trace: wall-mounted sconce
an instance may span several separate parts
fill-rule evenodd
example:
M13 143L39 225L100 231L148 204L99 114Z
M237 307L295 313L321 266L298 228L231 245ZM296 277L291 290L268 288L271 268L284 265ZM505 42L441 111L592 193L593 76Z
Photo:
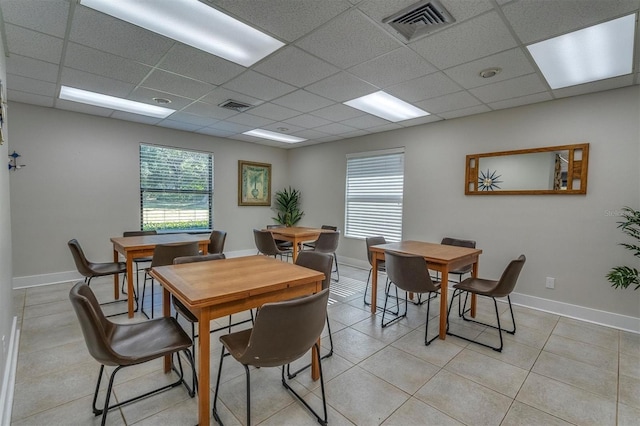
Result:
M27 166L23 164L17 164L17 158L22 156L15 151L13 153L9 155L10 160L8 164L9 171L10 170L15 170L22 168Z

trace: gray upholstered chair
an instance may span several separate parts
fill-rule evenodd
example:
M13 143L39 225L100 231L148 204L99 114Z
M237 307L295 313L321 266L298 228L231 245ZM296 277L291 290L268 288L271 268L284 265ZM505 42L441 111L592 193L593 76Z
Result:
M303 244L303 249L313 249L315 246L315 241L311 241ZM323 225L322 224L321 229L328 230L336 231L338 230L337 226L329 225Z
M284 240L276 239L274 239L275 242L277 247L284 252L287 257L291 255L293 246L292 242ZM266 226L266 229L269 229L284 228L287 226L283 224L271 224Z
M388 292L386 295L381 324L383 328L407 315L408 305L408 300L407 293L410 292L419 294L428 293L429 295L426 300L427 306L425 334L425 345L429 345L439 334L428 340L429 317L431 294L437 293L440 288L440 282L433 282L429 273L425 259L421 256L411 255L390 251L385 251L385 262L387 274L390 282L396 285L397 288L405 291L405 307L404 314L399 314L394 318L386 323L384 321L387 310L387 301L389 297Z
M275 303L266 303L259 309L253 328L221 336L222 349L213 402L213 417L222 425L217 409L217 404L220 388L220 379L226 352L243 365L246 376L247 417L246 426L251 424L250 366L261 367L281 367L282 385L311 411L321 424L327 425L327 410L322 369L322 363L318 341L325 324L327 303L329 296L329 289L325 289L313 295ZM284 366L304 356L310 349L314 350L319 360L320 379L324 416L320 416L309 405L286 381Z
M338 266L337 257L335 253L339 244L340 231L334 231L320 234L314 245L313 251L320 253L324 253L332 255L335 266L335 270L337 277L336 281L339 281L339 271Z
M208 245L208 254L218 254L223 253L226 239L227 233L226 231L218 230L212 230L210 237L210 241Z
M284 250L279 248L276 243L271 232L255 229L253 230L255 243L258 253L276 258L278 255L282 260L282 257L289 254L293 251L289 250Z
M373 260L372 255L370 251L370 247L374 245L386 244L386 239L382 236L374 236L372 237L367 237L365 241L366 242L367 256L369 262L371 266L366 283L365 292L364 291L363 301L365 305L369 306L370 302L367 301L366 297L369 286L369 284L373 270ZM377 263L378 272L386 272L385 261L379 260ZM390 286L388 276L385 285L385 295L388 294L389 288ZM398 296L397 289L396 290L396 300ZM398 312L397 310L391 313L397 314ZM372 295L372 297L377 297L377 295ZM383 309L378 306L378 310Z
M153 267L169 265L173 264L174 258L185 256L193 256L199 254L199 245L197 241L192 242L164 244L160 244L156 245L154 251L150 268L146 268L141 299L141 312L148 318L154 318L154 294L153 287L154 281L150 273ZM150 317L144 309L144 303L147 280L151 281L151 304Z
M101 364L92 404L93 412L96 416L102 415L101 425L105 425L108 411L183 384L188 388L183 375L182 363L178 354L177 358L179 369L179 376L176 381L130 399L109 405L115 377L120 370L126 367L136 365L183 351L192 367L191 373L195 376L195 369L189 349L193 343L174 318L164 317L136 323L119 324L109 321L104 315L89 285L79 281L71 290L69 296L79 321L88 351L94 359ZM105 371L105 366L116 367L110 375L103 408L97 408L96 404L102 378ZM191 391L190 396L196 395Z
M497 297L506 297L508 301L513 327L511 330L503 330L510 334L515 334L516 328L515 320L510 299L510 294L514 289L521 271L526 260L525 255L521 255L516 259L511 261L504 270L499 280L493 280L469 277L460 283L453 286L454 290L450 303L447 318L447 334L490 348L500 353L503 347L502 328L496 300ZM455 297L459 297L459 315L463 320L472 322L499 330L499 334L500 346L494 346L450 332L449 317ZM461 308L462 292L466 292L466 295L473 294L480 296L490 297L494 303L497 325L488 324L468 318L464 315L471 309L466 309L467 296Z
M460 239L448 237L444 237L440 243L444 245L449 245L461 247L474 248L476 247L476 240L470 240ZM454 270L448 272L449 276L454 275L458 275L458 281L452 281L450 278L449 281L457 283L462 281L462 276L466 274L470 274L472 271L472 264L468 264L458 269Z

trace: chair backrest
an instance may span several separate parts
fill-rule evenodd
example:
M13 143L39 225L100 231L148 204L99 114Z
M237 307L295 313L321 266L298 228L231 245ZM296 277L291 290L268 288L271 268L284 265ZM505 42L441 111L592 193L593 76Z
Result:
M323 225L322 224L321 229L337 231L338 230L337 226L329 225Z
M339 243L340 231L336 231L330 232L321 233L315 243L314 251L322 253L334 253L337 249Z
M491 291L489 295L495 297L507 297L514 289L520 273L526 260L526 256L522 254L516 259L511 261L504 270L495 288Z
M68 245L71 251L77 269L80 274L86 277L91 277L95 274L91 268L90 261L86 257L79 243L76 239L71 239L73 240L68 241Z
M227 232L220 230L212 230L210 237L210 241L208 247L208 252L214 254L223 253Z
M114 326L104 315L96 298L93 292L88 285L82 282L78 282L70 291L69 298L78 318L89 353L99 362L106 365L119 365L117 353L114 351L109 343L109 337Z
M157 231L155 230L147 230L145 231L127 231L123 232L123 237L139 236L152 235L157 235Z
M177 257L173 260L173 264L181 264L197 262L225 259L227 257L222 253L210 253L206 255L183 256Z
M476 240L469 240L459 239L448 237L444 237L441 242L442 245L448 245L462 247L472 248L476 248ZM471 272L472 268L472 264L469 264L457 269L455 272L461 274Z
M411 255L390 251L385 251L385 262L387 275L390 281L394 283L399 288L406 291L418 293L422 293L436 291L437 288L431 279L424 256Z
M178 257L189 256L194 256L199 254L199 245L197 241L178 243L164 244L159 244L155 246L151 264L151 267L164 266L173 264L174 259Z
M295 264L324 273L325 277L322 284L322 289L329 288L331 277L333 257L329 254L308 250L306 251L301 251L298 255Z
M367 257L369 262L372 267L373 265L372 255L370 251L370 249L369 251L370 246L384 244L386 244L386 239L382 236L375 236L371 237L367 237L366 239ZM380 262L377 263L380 265Z
M264 255L273 256L281 254L281 250L279 250L271 233L272 232L254 229L254 238L257 250Z
M329 289L324 289L316 294L287 301L263 304L258 312L247 348L237 359L244 364L265 367L273 367L287 364L305 355L310 348L316 343L322 332L326 321L326 309L329 296Z

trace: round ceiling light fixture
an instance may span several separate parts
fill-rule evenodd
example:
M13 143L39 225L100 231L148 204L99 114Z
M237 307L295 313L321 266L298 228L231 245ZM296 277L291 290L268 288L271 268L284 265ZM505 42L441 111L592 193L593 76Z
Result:
M289 131L289 128L283 127L278 127L277 130L281 132L285 132Z
M480 71L479 75L483 78L491 78L495 76L501 72L502 70L503 69L497 67L495 68L490 68Z
M171 103L171 100L165 98L155 97L154 96L153 101L154 101L158 104L162 105Z

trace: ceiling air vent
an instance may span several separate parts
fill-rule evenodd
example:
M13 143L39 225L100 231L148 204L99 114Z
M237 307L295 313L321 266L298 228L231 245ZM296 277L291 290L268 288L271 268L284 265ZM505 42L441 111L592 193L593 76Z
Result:
M421 1L406 8L382 20L393 28L405 37L407 41L412 41L435 30L455 22L453 16L436 0Z
M219 106L223 108L233 110L239 112L243 112L251 108L253 105L248 104L233 100L229 99L218 105Z

